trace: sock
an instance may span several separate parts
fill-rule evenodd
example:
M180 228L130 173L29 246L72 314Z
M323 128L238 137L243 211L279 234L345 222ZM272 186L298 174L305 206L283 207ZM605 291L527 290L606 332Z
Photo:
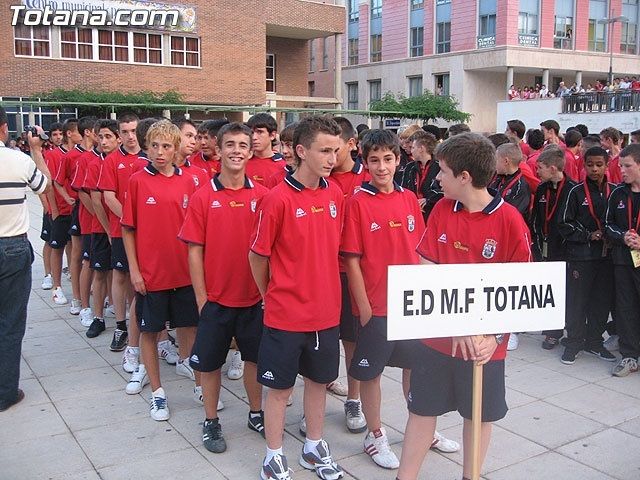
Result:
M250 411L249 414L250 418L252 418L261 417L261 416L263 412L262 410L258 411Z
M283 451L282 447L273 450L267 447L266 450L266 455L263 464L266 465L277 455L283 455Z
M98 320L103 323L104 323L104 318L96 317L94 317L94 320Z
M152 395L155 397L159 397L166 398L164 390L162 387L159 387L158 389L152 392Z
M126 320L121 320L123 321L116 321L116 328L123 331L127 331L127 327Z
M312 440L307 437L305 440L304 449L304 453L308 453L314 450L322 441L322 439L316 440Z
M370 432L373 433L373 434L375 438L379 438L383 436L381 429L377 429Z
M218 417L211 419L207 418L205 419L205 423L213 423L215 424L219 422L219 418Z
M138 355L139 355L140 351L140 347L136 347L130 346L128 347L127 347L130 352L135 354Z

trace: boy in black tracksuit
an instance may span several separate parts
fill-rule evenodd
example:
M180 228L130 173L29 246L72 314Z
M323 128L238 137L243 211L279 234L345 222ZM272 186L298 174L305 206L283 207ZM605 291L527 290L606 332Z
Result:
M533 245L532 252L536 261L564 261L566 257L565 241L558 230L558 218L559 214L558 207L576 184L563 173L565 158L564 153L557 145L548 145L536 160L537 172L541 182L535 194L531 224L533 237ZM551 350L556 346L563 334L563 330L550 330L541 332L545 337L542 345L542 349Z
M606 171L609 158L608 153L600 147L593 147L585 152L584 160L587 179L573 187L560 207L558 230L566 242L567 264L567 290L566 321L567 339L561 362L569 365L574 363L577 355L582 351L595 355L606 361L616 361L616 357L603 346L603 334L613 301L613 267L609 247L604 236L604 224L607 202L615 185L607 182Z
M520 170L519 165L522 160L522 152L519 146L513 143L507 143L499 146L496 150L496 176L489 186L489 188L496 190L502 197L505 201L515 207L523 216L526 222L529 215L529 208L531 197L529 186Z
M638 371L638 358L640 354L640 318L638 314L640 310L640 237L637 232L640 225L640 145L631 144L621 151L619 158L623 181L612 193L609 199L606 217L606 234L613 247L612 254L616 292L615 296L621 360L614 368L612 372L614 376L622 377Z

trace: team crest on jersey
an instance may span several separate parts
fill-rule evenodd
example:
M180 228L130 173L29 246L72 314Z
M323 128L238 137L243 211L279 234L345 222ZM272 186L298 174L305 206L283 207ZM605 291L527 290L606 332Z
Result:
M413 232L415 229L415 217L412 215L408 215L407 218L407 227L409 232Z
M482 252L482 256L487 259L492 259L496 253L496 249L497 243L495 240L491 239L486 239L483 248Z
M544 196L546 195L542 195L540 199L539 198L539 203L546 203L547 201L546 197Z
M182 209L186 209L188 205L188 200L189 198L187 194L184 194L183 199Z
M625 207L625 206L622 200L621 199L617 207L619 209L624 209Z
M447 237L446 233L444 233L438 238L438 242L447 244Z
M198 187L199 185L199 181L198 177L194 175L193 178L195 186Z
M220 208L222 207L221 203L217 200L214 200L211 205L211 208Z
M589 205L588 200L586 197L585 198L581 205L583 206L587 206Z
M332 218L336 218L337 216L337 207L334 201L331 201L329 204L329 208L330 214Z
M250 205L251 211L255 213L257 205L257 201L256 199L252 199L250 203Z

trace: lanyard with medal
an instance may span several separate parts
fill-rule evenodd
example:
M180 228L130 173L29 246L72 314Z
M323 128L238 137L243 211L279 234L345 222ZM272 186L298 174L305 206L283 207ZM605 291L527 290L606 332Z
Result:
M637 232L640 228L640 211L638 214L636 220L635 228L632 227L632 217L633 203L631 200L631 193L627 199L627 204L628 226L630 232ZM633 264L635 268L640 268L640 251L632 249L630 249L630 252Z
M587 180L584 180L583 184L585 192L585 196L588 203L588 209L591 216L596 223L598 229L602 235L604 232L602 222L595 212L595 208L592 199L588 185ZM604 234L602 237L603 244L602 253L602 257L606 257L609 247ZM610 193L610 188L609 184L605 180L605 201L609 199Z
M522 172L520 172L502 189L501 194L502 198L504 199L508 194L513 186L517 183L522 176ZM501 183L500 187L501 185L502 187L502 181Z
M551 199L551 191L552 189L550 185L546 191L547 197L547 201L545 207L545 213L543 225L543 232L542 257L546 259L548 256L548 243L547 239L549 234L549 222L553 217L557 209L561 192L565 182L565 178L563 175L563 179L559 182L555 199L553 207L550 207Z

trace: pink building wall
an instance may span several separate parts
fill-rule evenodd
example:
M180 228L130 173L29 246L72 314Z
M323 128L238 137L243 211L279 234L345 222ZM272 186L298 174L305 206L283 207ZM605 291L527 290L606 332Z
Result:
M477 10L477 0L454 1L451 2L451 51L470 50L476 48L477 28L478 21Z
M541 12L540 35L539 40L541 48L553 48L555 24L555 0L541 0ZM576 0L579 2L585 0Z
M369 63L369 4L360 4L359 15L359 64ZM383 49L384 47L384 37L383 39Z
M382 56L383 60L392 60L406 58L408 55L409 33L409 21L408 0L384 0L382 4L382 36L383 40L382 49Z
M424 8L424 55L432 55L434 52L434 44L435 34L434 32L435 2L427 1Z
M496 37L496 45L518 45L518 28L519 2L511 0L497 0L497 14Z
M588 45L589 5L589 0L576 0L576 11L580 15L575 15L574 24L574 48L577 50L581 50L585 51L588 49Z

